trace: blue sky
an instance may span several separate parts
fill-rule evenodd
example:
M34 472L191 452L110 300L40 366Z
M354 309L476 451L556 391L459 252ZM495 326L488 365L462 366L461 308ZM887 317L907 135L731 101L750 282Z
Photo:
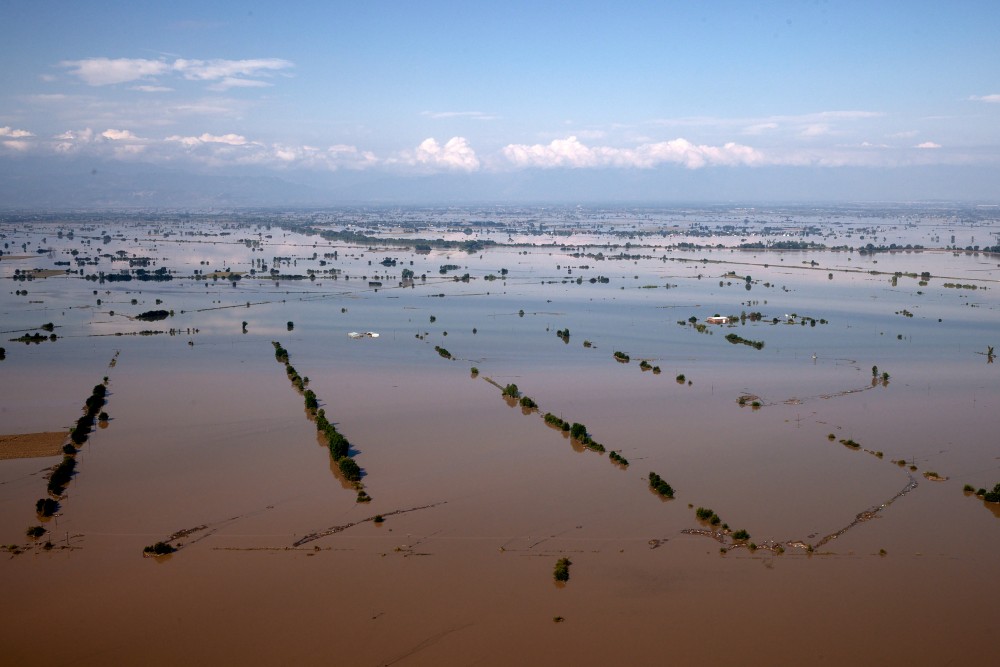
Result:
M438 174L472 175L487 189L491 178L542 172L555 187L589 171L698 180L697 173L715 172L705 182L753 180L755 171L777 169L820 180L839 169L867 168L874 177L900 168L931 182L950 166L983 174L982 196L989 196L1000 162L1000 2L856 2L362 2L297 3L282 9L271 3L88 3L84 2L5 2L5 39L0 44L0 160L11 164L26 156L55 159L68 156L224 174L247 167L293 179L305 175L334 183L347 172L386 179Z

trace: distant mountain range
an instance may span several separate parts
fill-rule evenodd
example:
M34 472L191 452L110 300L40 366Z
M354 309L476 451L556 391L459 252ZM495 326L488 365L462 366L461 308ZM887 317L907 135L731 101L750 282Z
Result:
M179 208L197 210L224 208L332 206L354 204L581 203L660 203L859 202L940 200L999 203L1000 194L992 184L1000 182L1000 168L992 166L942 166L887 169L857 168L716 167L694 170L680 168L583 170L561 169L419 175L401 175L378 170L323 172L299 170L277 171L251 167L214 171L85 158L0 157L0 209L63 209Z

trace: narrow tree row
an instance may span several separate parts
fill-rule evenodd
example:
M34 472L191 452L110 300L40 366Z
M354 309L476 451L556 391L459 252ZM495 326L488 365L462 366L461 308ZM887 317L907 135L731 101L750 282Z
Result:
M344 478L352 483L357 492L357 502L368 502L372 499L366 492L361 481L362 473L361 468L353 458L349 456L350 443L327 418L324 409L319 408L319 401L315 393L306 387L309 378L303 378L289 362L288 351L278 342L273 340L276 361L285 365L286 374L295 389L303 395L306 411L315 423L317 430L326 442L331 456Z
M100 410L104 406L107 389L105 384L94 385L92 393L86 400L83 409L83 414L77 421L69 436L71 442L63 446L64 458L52 471L48 477L47 486L49 497L39 499L36 503L36 513L41 517L51 517L59 508L58 500L64 493L74 474L77 463L75 456L79 447L87 441L92 430L96 418L107 421L107 414ZM29 529L37 532L38 526Z

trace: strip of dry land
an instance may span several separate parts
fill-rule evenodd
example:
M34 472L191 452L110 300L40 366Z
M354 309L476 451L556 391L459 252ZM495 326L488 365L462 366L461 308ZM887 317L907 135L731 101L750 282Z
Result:
M0 435L0 460L23 458L52 457L62 454L62 447L67 437L66 431L59 432L50 432Z

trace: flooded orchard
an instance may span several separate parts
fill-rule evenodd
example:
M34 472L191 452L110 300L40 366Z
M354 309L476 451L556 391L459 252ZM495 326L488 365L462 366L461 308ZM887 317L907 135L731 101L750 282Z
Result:
M7 216L0 226L0 309L5 357L0 363L0 540L4 549L4 663L169 664L181 659L220 662L399 665L554 663L762 664L782 655L819 663L910 664L978 661L993 655L990 603L1000 594L997 418L1000 372L992 354L997 335L1000 223L994 209L612 209L466 208L272 213ZM569 559L567 582L552 576L559 559ZM52 432L66 433L54 457Z

